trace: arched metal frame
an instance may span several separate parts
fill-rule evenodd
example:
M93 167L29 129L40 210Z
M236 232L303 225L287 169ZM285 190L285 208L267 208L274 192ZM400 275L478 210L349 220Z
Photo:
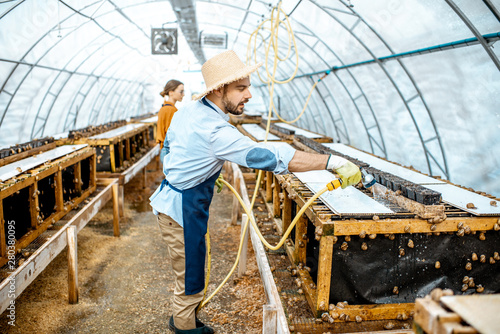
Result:
M79 73L76 71L70 71L65 68L71 63L72 57L62 69L52 69L60 72L56 76L47 90L43 98L33 123L31 134L31 139L43 134L47 120L49 119L50 113L60 93L65 87L67 83L74 74L84 75L88 77L93 76L85 73ZM103 34L99 35L96 39L105 34L109 34L115 39L117 39L133 50L141 54L139 50L129 45L120 37L113 34L104 28L92 18L70 7L63 3L63 4L72 9L75 13L70 15L60 22L64 22L69 19L78 14L90 19L74 29L69 33L55 43L42 54L34 64L30 64L31 66L19 83L14 93L10 94L10 98L0 120L0 126L18 90L34 68L44 66L39 66L39 62L54 48L65 38L84 26L89 22L93 22L103 30ZM1 91L7 84L9 80L20 64L23 64L22 60L26 58L37 44L39 43L51 33L57 29L58 25L56 25L51 29L49 30L35 42L11 71L4 83L3 83ZM71 73L55 95L51 90L52 86L56 83L61 73ZM52 102L46 116L44 117L40 117L41 111L48 96L52 96ZM93 6L99 2L95 2L83 8L82 10ZM84 64L86 60L90 59L89 55L77 68L77 69ZM42 125L37 128L37 121L42 120ZM21 2L19 2L7 12L18 6Z
M92 52L76 67L75 71L71 71L69 76L67 77L65 81L60 87L58 91L55 95L55 97L52 101L48 110L49 115L43 119L39 115L47 96L50 92L51 89L56 82L62 72L62 71L58 73L49 87L46 94L43 98L37 113L33 124L31 138L35 138L38 136L43 136L44 131L51 111L55 103L57 98L66 86L66 85L80 67L85 64L85 62L91 58L96 52L101 50L97 48ZM66 69L67 67L74 59L79 53L75 53L75 55L64 65L63 69ZM38 118L44 123L39 128L39 130L35 130L36 128ZM89 43L93 43L101 37L106 35L103 33ZM98 67L95 67L91 74L93 75L95 71ZM82 48L82 49L86 48L86 45ZM91 76L87 76L88 79ZM79 28L84 25L77 27Z
M436 135L430 139L424 140L418 125L407 100L405 100L402 93L397 86L390 74L385 68L382 63L360 39L354 34L353 29L361 22L365 24L384 44L390 51L394 54L388 43L352 9L344 1L340 0L352 14L359 19L352 28L347 27L344 23L337 18L328 10L313 0L308 1L313 4L333 19L349 33L373 58L378 64L391 83L403 102L414 124L424 150L429 171L432 175L432 167L430 161L430 157L445 175L449 179L449 174L446 159L439 135L430 111L425 102L413 78L404 65L398 60L401 66L409 78L421 99L429 117ZM361 93L361 96L353 97L339 76L334 73L356 108L361 119L370 142L371 150L375 153L373 146L374 141L381 150L387 156L382 134L378 122L377 118L362 88L357 81L355 77L349 69L347 69L349 74L356 84ZM381 145L376 142L369 131L373 127L367 127L364 117L361 113L356 101L362 96L369 107L377 127L381 140ZM427 143L433 140L438 140L442 158L443 158L444 167L439 163L429 149ZM345 65L339 56L319 37L314 36L323 43L341 64ZM317 57L327 64L323 57L313 50ZM303 28L310 31L309 29L299 22L296 22ZM301 0L294 9L300 6ZM415 99L412 96L411 100Z
M382 150L383 154L386 156L385 144L383 143L383 139L378 122L369 103L369 102L360 86L357 82L356 78L349 72L353 81L355 82L365 98L366 102L369 106L374 118L380 137L382 141L382 144L376 143L378 147ZM355 107L361 119L366 130L367 135L371 146L373 151L374 151L372 143L376 139L369 133L369 129L364 121L364 118L352 97L349 92L347 88L343 83L340 77L337 76L338 80L342 83L342 85L353 101ZM318 130L318 123L313 120L308 119L313 116L306 113L305 115L307 124L306 128L310 129L317 132L323 132ZM259 14L242 8L231 4L221 3L214 3L210 1L199 1L204 2L211 3L216 5L230 7L234 9L241 10L245 10L246 12L245 19L250 12L258 17ZM300 38L296 36L305 46L315 53L318 58L327 66L329 65L322 56L317 53L313 48ZM328 107L324 101L322 101L335 127L336 127L336 122L333 117ZM339 57L331 50L325 42L316 36L314 37L326 46L336 57L340 61ZM293 81L291 83L297 97L302 95L297 93L301 90L296 88ZM228 29L234 30L234 28L229 26L221 25L220 23L216 25ZM347 134L347 129L342 114L340 114L345 131ZM301 23L297 22L303 28L310 32L312 36L313 34L311 31ZM296 103L290 103L295 107L296 115L302 111L296 109ZM335 99L329 88L327 88L330 93L333 100ZM213 24L208 22L203 23L207 25ZM303 61L307 63L307 60L301 59ZM267 91L265 96L269 97ZM237 31L241 33L241 28ZM313 99L314 103L316 103L316 99ZM250 34L244 31L243 32L249 35ZM290 116L290 113L285 113L289 116ZM310 126L312 122L314 126ZM345 137L349 138L347 135ZM265 92L263 89L262 92ZM311 68L313 67L309 65ZM337 129L337 133L339 132ZM340 140L340 134L339 137Z
M296 84L292 82L291 84L292 90L296 93L292 96L297 96L295 97L301 96L300 91L301 90L296 87ZM218 27L222 27L226 29L235 30L235 28L229 26L218 24L217 25ZM301 110L297 110L297 105L293 103L290 104L295 108L296 114L299 114ZM311 126L308 118L307 117L310 117L310 115L306 115L307 123L309 127ZM209 25L215 25L209 22L205 22L202 24ZM278 68L279 73L284 75L285 74L282 70ZM246 34L250 36L250 34L244 31L242 32ZM316 121L315 123L313 119L312 124L316 125ZM268 98L269 97L267 93L265 94ZM287 112L287 116L289 116L288 114ZM225 4L220 4L223 5Z
M344 14L349 13L357 17L356 23L350 28L345 25L329 10L320 5L314 0L307 0L328 15L347 31L372 57L389 80L400 97L408 112L414 124L424 150L429 170L432 175L432 169L431 160L449 178L446 156L442 145L440 136L431 113L414 79L401 61L396 59L399 65L404 71L417 93L416 95L406 99L405 98L392 77L383 64L371 51L356 35L353 30L360 24L364 24L376 36L393 55L394 53L387 42L359 15L343 0L339 0L346 8ZM44 131L45 126L58 97L61 92L74 75L84 75L86 78L72 101L70 110L74 110L72 109L80 95L84 96L80 104L81 107L90 92L98 81L106 80L106 84L111 81L111 78L93 75L94 71L90 74L66 70L67 67L71 60L61 69L52 68L48 66L44 66L39 64L42 59L57 43L47 50L35 63L30 64L23 61L26 57L40 41L44 39L55 28L52 28L37 41L30 48L19 61L13 60L1 59L0 61L8 61L16 64L1 87L0 92L6 93L9 97L7 105L0 118L0 127L15 96L28 75L35 68L47 68L59 72L48 89L38 110L36 120L43 109L44 102L51 104L46 113L45 118L42 118L43 126L39 127L39 131L34 131L37 127L37 121L35 120L33 124L32 136ZM445 1L476 37L497 68L500 69L500 62L498 58L486 41L472 23L456 4L453 0L447 0ZM408 103L418 97L427 112L427 116L433 127L436 136L430 136L430 138L424 139L417 122ZM26 75L22 78L13 92L8 92L4 90L6 85L17 68L23 64L30 66ZM247 18L249 13L261 15L250 11L252 0L247 3L246 8L238 7L234 5L221 3L210 1L200 1L216 5L227 6L246 12L239 29L231 28L237 32L232 45L236 44L241 32L244 32L243 27ZM339 120L334 117L333 113L325 102L330 96L336 105L334 96L327 86L323 85L321 89L326 88L330 95L325 97L320 91L319 87L316 88L316 92L328 111L336 130L338 138L341 138L340 129L336 125ZM83 23L80 27L91 21L98 25L103 30L114 38L120 40L128 47L134 49L118 36L107 31L93 18L81 13L85 9L100 3L100 1L96 1L78 11L62 3L76 12L68 16L67 19L77 14L87 17L90 21ZM65 120L64 129L69 128L76 123L79 111L77 107L77 112L73 114L69 112ZM324 40L317 36L313 36L318 40L312 47L302 40L300 41L314 52L314 45L319 42L326 46L333 55L340 61L340 59ZM60 77L62 73L69 73L69 75L56 93L50 90ZM26 0L20 0L1 15L0 19L12 11ZM439 145L440 151L436 152L432 152L428 143L436 140ZM488 0L483 0L493 14L499 13L498 9ZM317 123L306 117L307 127L315 127L317 131L319 128ZM86 93L82 92L88 81L92 77L96 78ZM301 91L295 82L291 86L294 92L298 96L304 96L297 93ZM349 94L353 104L361 115L357 103L358 97L354 97ZM386 153L382 135L379 128L381 143L376 145ZM122 14L131 24L135 24L123 14L124 13L111 2L114 6L114 10ZM370 143L373 152L372 138L373 139L365 123L365 131L370 139ZM336 79L341 83L347 93L348 91L346 85L335 72ZM365 102L369 105L369 100L365 95L359 84L357 84L364 97ZM126 6L124 8L146 4L148 0L140 3ZM302 3L306 2L303 0L299 0L290 14ZM345 69L356 83L354 75L347 69ZM312 99L319 111L318 99ZM377 118L370 105L374 120L378 123ZM266 1L254 0L253 1L267 5ZM347 130L344 122L344 129L346 129L344 136L348 139ZM326 64L325 59L316 53L321 60ZM259 89L264 96L266 93L265 89ZM336 106L342 120L343 118L340 109ZM125 85L126 79L117 86ZM116 84L116 81L109 90L112 91ZM140 30L147 36L139 26L134 25ZM78 69L90 56L77 67ZM128 81L130 86L133 85L132 81ZM73 122L69 121L74 116ZM313 79L309 74L309 80ZM99 99L97 97L94 106ZM107 12L101 15L109 14ZM115 94L118 88L115 88ZM295 105L292 101L291 105ZM360 118L364 121L364 117ZM443 158L435 158L439 156Z
M99 81L99 77L92 83L88 89L86 94L80 93L85 86L87 82L90 77L87 77L85 81L81 84L75 95L71 104L70 110L72 110L73 106L76 102L78 95L82 95L83 99L80 104L81 107L87 98L88 94L92 89ZM72 114L68 112L65 122L64 131L66 131L70 128L68 120ZM77 108L77 112L74 114L73 125L74 126L76 125L79 114L80 109ZM117 66L115 66L115 70L110 74L109 78L113 78L115 73L119 71L120 68ZM110 71L114 67L108 67L103 73ZM99 68L97 65L92 71L92 73L96 72ZM133 50L130 50L129 53L133 52Z
M111 89L118 81L117 79L108 79L102 86L97 95L94 95L95 98L92 104L88 118L88 124L98 124L97 120L99 116L99 112L102 108Z
M318 127L317 122L313 120L309 120L310 115L306 113L305 115L307 124L306 128L310 129L317 132L322 132L318 131ZM228 7L239 10L244 10L243 8L235 6L230 4L220 3L214 3L210 1L198 1L201 2L206 2ZM324 106L328 110L328 114L331 119L334 126L337 127L337 122L335 121L333 116L330 112L330 110L324 101L322 101ZM296 96L304 96L301 94L296 94L301 90L297 88L296 89L294 81L289 83L292 87L295 92ZM300 38L298 39L308 48L315 52L311 46L306 43ZM219 24L216 26L222 27L226 29L236 30L232 27ZM295 109L295 115L297 115L302 111L297 109L295 103L291 103ZM344 133L347 134L347 130L342 114L341 117L342 123L344 127ZM317 53L318 58L319 58L327 65L329 64ZM251 13L259 17L259 13L252 12L247 9L246 12ZM248 35L250 35L250 33L241 30L241 27L237 32L243 32ZM334 99L333 95L328 87L327 88L333 100ZM216 25L209 22L204 22L204 24L209 25ZM303 62L308 63L306 59L301 59ZM290 113L287 113L287 117L291 117ZM346 134L344 138L349 138ZM261 92L265 92L265 90L261 90ZM266 91L266 96L269 97ZM311 126L311 121L314 126ZM310 64L309 67L313 68ZM321 110L318 107L317 110ZM336 132L339 133L338 129ZM245 14L245 19L247 16ZM308 89L305 90L308 92ZM303 26L300 22L301 26ZM340 141L340 135L339 138ZM315 103L317 102L312 102Z
M39 135L43 135L44 130L51 111L59 95L74 74L83 75L89 77L94 76L97 78L103 77L93 75L97 67L93 70L92 74L78 73L76 70L72 71L67 70L66 68L74 57L61 69L49 68L59 72L56 76L47 90L43 98L36 115L32 126L31 139ZM0 120L0 127L17 92L33 69L39 67L44 69L49 67L39 65L39 62L66 37L77 30L85 26L88 22L93 22L104 31L104 32L82 48L84 48L97 39L106 34L112 35L113 39L118 40L131 49L141 54L139 50L129 45L120 37L103 28L95 19L84 14L63 3L63 4L75 12L60 22L64 22L76 15L82 15L90 20L80 25L71 31L55 43L42 54L34 64L29 64L30 68L18 84L13 94L9 92L10 98ZM34 43L26 52L19 62L18 61L5 80L0 91L2 91L20 64L24 64L23 60L27 57L34 48L39 43L51 33L55 31L60 23L59 23L49 30ZM61 73L68 73L70 74L66 80L61 86L57 94L52 93L51 89L59 77ZM43 106L49 95L52 96L52 102L45 117L40 117ZM16 4L3 14L2 17L24 2L23 0ZM115 6L115 10L124 16L129 22L134 23L129 19ZM100 0L80 9L84 10L100 2ZM81 67L91 56L90 54L87 58L78 65L77 69ZM37 128L37 120L42 120L42 125ZM135 25L140 30L149 38L142 29ZM106 15L110 12L98 16ZM75 124L76 120L77 115L75 115ZM136 82L142 82L140 79ZM65 128L67 123L65 120ZM122 79L124 81L131 81Z
M349 90L341 78L335 72L334 74L350 98L361 120L368 138L372 152L376 153L373 146L374 142L379 148L382 152L385 157L387 157L387 152L385 146L384 140L382 134L378 121L374 111L369 101L355 76L349 71L348 72L351 78L356 85L356 87L360 90L361 94L355 98L353 98ZM367 104L369 108L371 114L375 123L376 128L380 137L380 143L378 143L376 139L369 132L372 127L368 127L365 121L365 118L362 113L356 102L357 99L361 98L362 96ZM340 58L324 41L317 37L316 37L337 59L339 62L343 63ZM312 51L324 64L328 66L328 64L320 54L313 48L309 46ZM304 24L299 23L302 28L306 29L311 32L308 28L303 25ZM301 37L295 37L302 41ZM344 119L343 115L341 119ZM304 44L308 44L306 43L303 41ZM328 89L330 93L331 91ZM344 126L345 128L345 121Z
M485 40L481 34L467 17L454 2L453 0L445 0L446 2L457 15L464 23L479 41L485 51L494 63L498 70L500 70L500 61L498 58L488 45ZM493 4L490 1L489 6L490 10L495 8Z
M367 97L353 74L349 70L348 72L351 78L356 84L362 95L355 98L353 98L349 91L338 75L336 75L338 80L341 82L344 89L351 99L361 119L371 146L372 152L375 152L373 146L374 142L382 151L383 155L387 156L382 134L376 117ZM373 117L380 137L381 143L378 143L375 138L371 135L369 131L372 128L368 128L366 124L363 116L356 102L359 97L364 97ZM333 55L343 64L340 58L322 39L314 35L312 31L300 22L295 22L299 25L313 36L332 52ZM328 62L309 45L296 34L296 39L298 39L307 47L327 66L329 66ZM242 10L244 9L230 4L214 3L218 5L225 6L237 9ZM330 110L323 100L323 103L328 111L329 115L333 122L333 115L331 115ZM312 123L317 127L314 129L308 124L307 128L318 131L316 122ZM344 118L340 112L345 131L347 134L347 129L345 126ZM329 88L327 88L333 100L334 100L334 96L331 92ZM211 1L200 1L203 2L213 3ZM300 2L293 8L296 9L300 3ZM224 26L226 28L231 29L231 27ZM253 14L258 15L257 13L252 12ZM307 63L304 59L301 60ZM333 126L336 126L335 121ZM296 113L299 114L301 110Z
M389 80L401 99L412 120L415 127L424 151L429 171L432 175L433 171L431 160L444 173L446 178L449 178L449 172L446 157L440 136L429 108L416 82L404 64L399 60L397 60L400 66L409 79L417 93L416 95L406 99L390 74L385 68L383 64L359 38L354 34L353 30L361 23L365 25L369 30L373 32L392 54L395 54L387 42L360 16L344 1L340 0L347 10L342 12L356 16L357 20L353 26L349 28L329 11L313 0L308 1L323 11L347 31L372 57ZM412 110L408 103L417 97L419 97L421 102L424 107L435 134L429 138L424 138ZM497 67L499 67L496 55L492 52L482 36L473 25L460 10L452 0L447 0L447 2L474 34ZM382 145L377 146L386 154L385 146L376 115L371 107L369 100L364 93L362 88L357 82L353 74L348 70L349 73L355 81L371 111L380 135ZM431 150L428 144L433 141L437 141L439 146L439 152L434 152L441 156L442 162L438 160ZM337 78L349 95L351 100L359 112L356 100L360 97L354 97L348 92L347 88L339 76L335 74ZM370 143L373 153L374 149L372 144L373 138L365 122L363 117L361 117L367 133L370 139ZM320 37L314 36L319 40L332 52L339 61L344 65L340 58ZM292 12L303 2L299 0ZM320 60L324 60L321 56L316 53ZM238 36L236 36L234 43L236 43ZM218 5L228 5L225 4L215 3ZM229 5L234 8L238 8L237 6ZM248 13L250 5L248 5L247 11ZM241 31L242 23L238 32ZM246 9L240 8L241 11Z
M403 102L405 107L409 113L419 136L425 155L429 172L432 176L432 167L429 158L432 158L435 163L444 174L446 178L449 178L449 172L447 164L446 157L438 131L431 113L420 90L411 74L400 60L397 60L399 64L412 83L425 109L433 127L436 136L425 140L423 137L418 124L412 111L409 105L409 101L404 98L403 94L388 71L383 65L383 64L367 46L354 34L353 29L350 29L328 11L324 8L317 4L315 0L308 0L313 3L331 17L347 31L370 55L377 63L391 83ZM359 21L366 25L379 39L388 49L393 54L395 53L386 41L360 16L343 0L338 0L357 17ZM438 140L441 155L443 160L443 166L438 162L430 151L427 143L433 140ZM409 100L415 99L412 96Z

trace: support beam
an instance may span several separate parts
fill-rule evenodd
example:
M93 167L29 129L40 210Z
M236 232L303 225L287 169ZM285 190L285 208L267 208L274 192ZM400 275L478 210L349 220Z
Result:
M277 312L276 307L277 306L268 304L263 306L263 334L275 334L277 331Z
M68 226L67 230L67 242L68 246L67 250L68 266L68 296L70 304L78 304L78 280L77 257L77 234L75 226Z
M246 229L244 228L245 226L245 222L246 222L248 218L247 214L242 214L241 225L241 232L240 239L243 238L242 252L241 252L239 264L238 268L238 272L237 276L240 277L244 276L247 268L247 263L248 243L248 229L252 227L250 227L250 222L246 225Z
M112 189L113 209L113 228L115 238L120 236L119 217L120 217L119 210L119 185L116 183L112 185Z

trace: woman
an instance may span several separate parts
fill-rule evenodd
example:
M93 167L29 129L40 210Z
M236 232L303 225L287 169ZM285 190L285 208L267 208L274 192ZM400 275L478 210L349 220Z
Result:
M160 145L161 150L160 157L161 161L163 161L163 157L168 153L168 148L164 148L164 143L167 131L170 125L174 113L178 110L175 105L178 101L182 101L184 94L184 87L183 83L177 80L173 79L168 81L160 95L164 97L164 102L158 114L157 135L157 141Z

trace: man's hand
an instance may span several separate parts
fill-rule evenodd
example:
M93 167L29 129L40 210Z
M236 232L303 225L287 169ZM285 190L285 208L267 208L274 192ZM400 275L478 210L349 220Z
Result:
M349 186L358 184L361 180L362 177L359 169L356 165L349 161L343 158L334 155L330 155L327 165L327 169L331 169L335 171L340 177L342 181L342 188L344 189Z
M354 164L349 161L346 161L348 162L335 170L337 174L339 174L340 177L342 181L342 188L344 189L349 186L358 184L361 180L361 173L358 167Z
M220 193L222 190L224 183L221 181L224 180L222 173L218 175L218 177L216 181L215 180L215 184L217 187L217 193Z

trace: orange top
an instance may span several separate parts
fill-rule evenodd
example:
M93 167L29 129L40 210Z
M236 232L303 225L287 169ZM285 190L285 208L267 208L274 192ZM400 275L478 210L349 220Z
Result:
M160 148L163 148L163 144L165 139L166 133L170 125L172 118L174 114L178 109L174 105L169 102L164 101L162 107L159 111L158 115L157 132L157 143L160 143Z

